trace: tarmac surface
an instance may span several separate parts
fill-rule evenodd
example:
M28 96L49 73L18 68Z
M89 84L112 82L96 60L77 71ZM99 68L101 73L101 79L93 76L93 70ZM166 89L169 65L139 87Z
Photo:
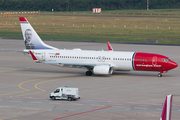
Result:
M156 72L128 71L126 72L116 71L110 76L85 76L86 70L80 69L61 68L44 64L36 63L30 58L17 51L22 51L25 47L23 40L13 39L0 39L0 120L60 120L58 119L71 120L113 120L157 120L160 118L165 98L167 94L173 94L172 120L179 120L180 114L180 68L178 67L164 74L161 78L157 77L158 73ZM180 58L179 56L180 46L145 45L129 44L116 44L111 43L115 51L127 51L148 52L161 54L167 56L180 65ZM44 41L48 44L62 49L65 48L67 49L80 48L84 50L108 50L106 43L86 42L75 42L53 41ZM75 101L57 100L53 101L49 99L49 94L55 90L56 88L61 86L78 87L82 99Z

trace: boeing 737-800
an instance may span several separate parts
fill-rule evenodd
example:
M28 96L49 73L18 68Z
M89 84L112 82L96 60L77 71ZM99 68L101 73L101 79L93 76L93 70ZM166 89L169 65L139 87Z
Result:
M76 68L87 68L86 76L91 76L93 73L97 75L110 75L115 71L123 71L132 70L137 71L135 70L142 71L155 71L159 73L158 76L161 77L163 72L164 73L165 73L170 70L175 68L179 65L178 64L174 62L167 57L162 55L152 53L134 52L113 51L113 50L110 44L109 43L108 49L109 47L109 51L98 51L75 49L70 50L60 49L53 47L48 45L43 42L35 31L25 17L19 17L21 27L25 45L26 49L22 51L26 54L32 57L35 62L48 64L58 66Z

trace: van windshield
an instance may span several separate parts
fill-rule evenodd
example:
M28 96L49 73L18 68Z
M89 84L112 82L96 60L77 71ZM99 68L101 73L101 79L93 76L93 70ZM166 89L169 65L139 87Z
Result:
M61 90L59 89L57 89L53 92L56 93L57 93Z

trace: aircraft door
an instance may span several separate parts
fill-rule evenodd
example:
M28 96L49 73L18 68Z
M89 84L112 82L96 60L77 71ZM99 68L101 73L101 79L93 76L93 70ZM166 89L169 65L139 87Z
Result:
M42 61L45 61L45 53L42 53Z
M156 65L157 63L157 57L155 55L152 59L152 65Z

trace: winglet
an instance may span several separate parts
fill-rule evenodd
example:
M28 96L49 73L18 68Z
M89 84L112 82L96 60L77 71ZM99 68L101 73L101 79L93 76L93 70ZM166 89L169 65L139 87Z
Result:
M164 105L162 112L162 114L160 120L171 120L171 116L172 104L172 100L173 94L169 95L167 95L165 100Z
M109 42L108 40L107 43L107 44L109 51L113 51L113 49L110 43Z

